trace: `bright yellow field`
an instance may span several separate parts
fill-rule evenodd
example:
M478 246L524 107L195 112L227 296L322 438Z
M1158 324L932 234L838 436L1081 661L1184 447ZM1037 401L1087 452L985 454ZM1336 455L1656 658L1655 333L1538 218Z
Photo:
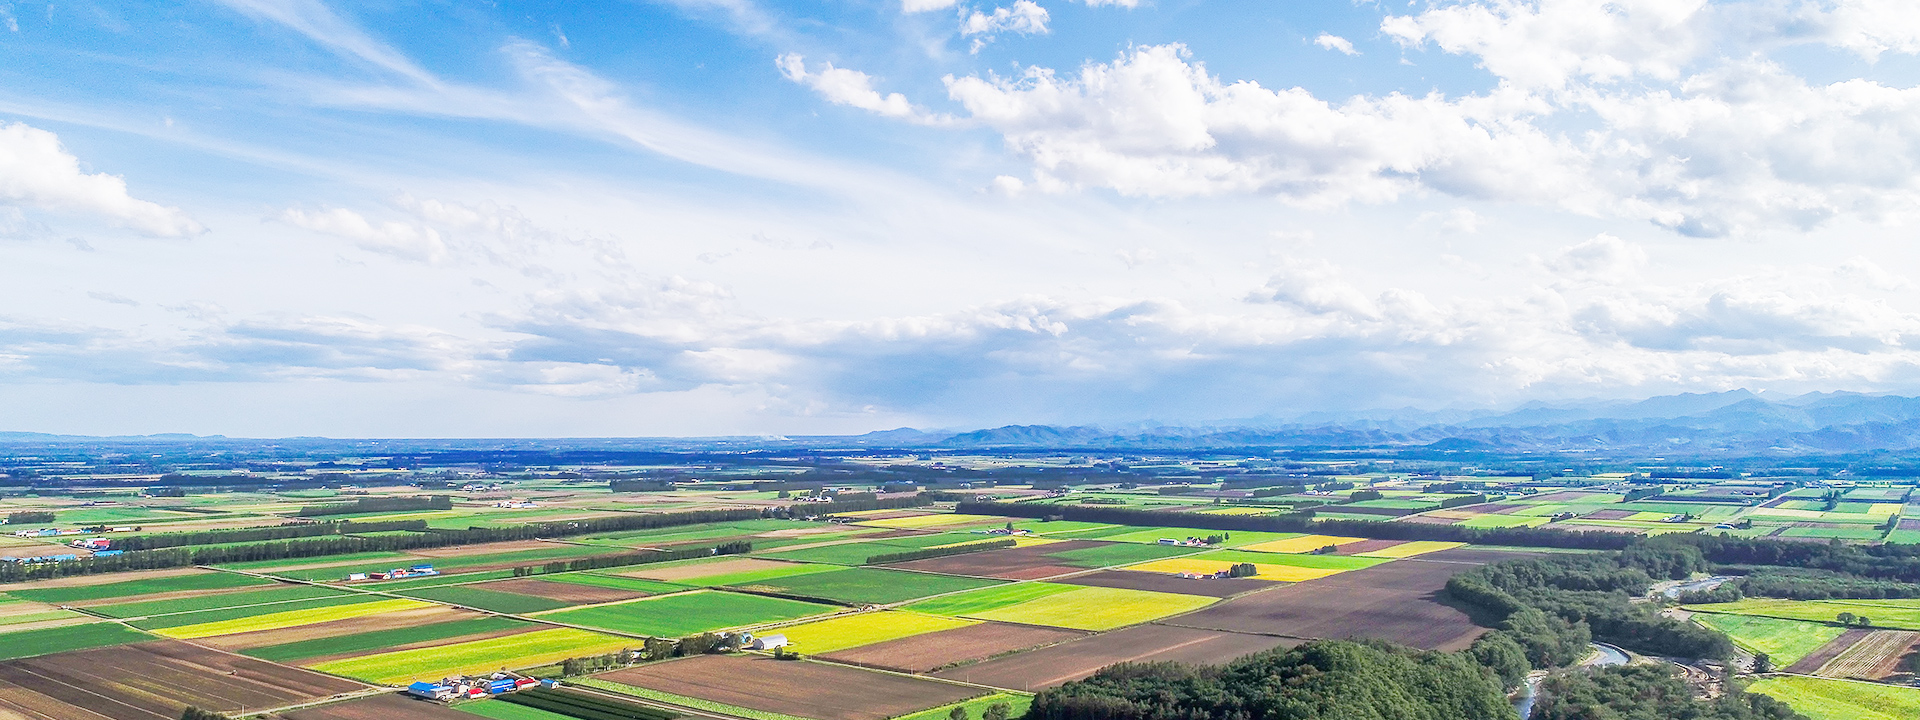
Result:
M1464 546L1466 543L1456 542L1426 541L1411 541L1377 551L1358 553L1360 557L1391 558L1406 558L1437 551L1450 549Z
M1638 512L1621 519L1632 521L1660 521L1679 513L1648 511L1644 512Z
M1186 558L1174 558L1127 566L1123 570L1173 574L1186 573L1209 574L1230 569L1234 563L1226 561ZM1301 582L1325 577L1347 571L1339 568L1314 568L1255 563L1257 574L1253 577L1257 579L1281 582Z
M966 545L1000 539L1012 539L1015 543L1013 547L1019 548L1060 542L1064 540L1031 536L983 536L952 543L930 546L923 549L938 549Z
M971 616L982 619L1088 630L1101 631L1144 622L1174 614L1197 609L1216 602L1217 598L1103 587L1089 587L1043 597L1003 608L977 613Z
M364 603L281 612L236 619L154 630L153 634L176 639L193 639L262 630L277 629L373 615L389 612L431 606L433 603L411 600L394 599Z
M1315 551L1330 545L1338 545L1362 541L1366 538L1320 535L1307 535L1300 537L1273 541L1246 546L1240 549L1267 552L1290 553L1305 553Z
M1005 519L989 516L947 513L888 519L857 521L858 525L898 529L915 529L1000 520Z
M1904 505L1900 503L1876 503L1871 505L1866 514L1870 515L1889 516L1900 512Z
M483 640L393 652L334 661L310 666L316 670L360 679L379 684L398 685L414 680L430 680L457 674L479 674L503 669L518 669L550 664L569 658L608 653L639 645L641 641L570 628L557 628Z
M801 652L816 654L836 651L921 634L978 624L978 621L935 616L903 611L887 611L852 615L769 630L761 634L783 634Z

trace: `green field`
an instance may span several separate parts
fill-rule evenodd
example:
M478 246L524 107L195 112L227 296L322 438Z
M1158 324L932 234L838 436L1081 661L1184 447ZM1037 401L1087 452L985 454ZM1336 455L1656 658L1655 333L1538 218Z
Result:
M1049 533L1049 537L1080 539L1093 539L1118 542L1157 544L1159 539L1169 539L1182 540L1189 537L1204 538L1213 535L1229 536L1223 546L1232 547L1297 537L1301 533L1285 533L1246 531L1226 531L1173 527L1096 526L1083 531ZM1064 523L1051 523L1058 526Z
M945 705L896 718L893 720L948 720L951 716L952 709L958 707L965 710L969 718L980 719L986 710L995 703L1004 703L1009 705L1009 718L1019 718L1024 716L1033 703L1033 696L1020 693L999 693L950 705Z
M153 630L154 634L177 639L191 639L315 624L429 606L422 601L403 599L380 599L369 602L362 602L263 614L212 622L170 626Z
M83 586L36 589L7 590L8 595L23 600L53 604L60 604L171 592L222 589L247 586L273 584L273 581L232 573L207 572L196 574Z
M496 579L506 579L514 577L513 570L496 570L461 574L443 575L420 578L362 583L356 582L351 586L389 592L412 589L481 582Z
M932 614L954 616L970 616L1054 595L1079 590L1082 586L1037 582L1028 582L994 587L931 599L909 605L904 609Z
M1531 527L1547 524L1549 518L1543 517L1532 517L1509 515L1488 514L1473 517L1454 524L1462 527L1483 528Z
M275 603L345 595L342 591L308 585L287 585L263 590L201 595L193 597L118 604L89 608L91 612L115 618L129 618ZM273 612L272 608L260 612Z
M615 604L543 613L539 617L544 620L650 636L681 637L711 631L794 619L836 610L831 606L799 601L707 590L662 596Z
M1920 630L1920 600L1839 600L1803 601L1764 599L1748 599L1735 602L1686 606L1693 611L1758 616L1818 622L1833 622L1841 612L1868 617L1873 627Z
M365 656L314 665L313 669L382 684L403 684L414 679L435 679L455 674L470 674L495 671L501 668L526 668L555 663L566 658L608 653L636 645L638 641L570 628L557 628L503 637Z
M594 678L580 678L573 681L574 684L638 698L648 699L703 711L725 717L742 718L749 720L812 720L795 716L740 707L712 701Z
M1098 631L1114 629L1200 608L1216 602L1217 598L1104 587L1086 587L1069 592L1054 594L1014 605L968 615L980 619Z
M810 654L826 653L915 635L973 625L976 621L899 611L885 611L835 617L826 620L778 628L767 632L785 635L798 651Z
M153 636L133 630L113 621L25 631L4 635L5 642L0 642L0 660L4 660L99 647L154 640Z
M147 630L154 630L193 625L229 621L269 614L288 612L309 611L335 606L358 604L368 602L371 596L360 594L343 594L334 596L287 602L255 607L231 607L153 617L131 622L137 627Z
M960 543L983 539L984 536L952 533L934 535L899 537L880 540L866 540L804 549L753 553L766 558L846 565L860 565L865 563L867 558L876 555L898 553L938 545Z
M278 645L241 650L241 654L275 662L289 662L338 654L376 650L388 647L444 639L521 627L533 627L528 623L507 618L486 617L469 620L453 621L371 633L320 638Z
M1062 551L1055 553L1047 553L1049 557L1058 558L1062 564L1078 567L1093 568L1130 564L1180 555L1187 555L1200 552L1202 548L1135 543L1118 543L1111 545Z
M806 574L835 572L847 569L842 566L829 564L790 563L783 567L724 574L681 580L683 584L705 587L716 587L726 585L748 585Z
M559 574L538 576L539 581L554 582L592 586L652 594L662 594L687 590L688 586L647 579L588 573L565 573Z
M1920 689L1902 687L1865 682L1801 676L1771 676L1754 683L1747 690L1769 695L1790 705L1795 710L1813 720L1910 720L1920 716Z
M1843 628L1823 624L1756 616L1698 613L1694 617L1704 625L1727 634L1735 643L1752 652L1765 652L1776 667L1783 668L1796 662L1845 632Z
M568 715L564 715L524 705L491 699L456 704L452 707L459 711L496 720L578 720Z
M822 599L849 604L890 604L918 598L998 585L1002 581L873 568L847 568L832 572L808 574L734 585L760 591Z
M402 591L395 594L508 614L525 614L567 607L569 603L552 599L491 590L482 587L461 585Z

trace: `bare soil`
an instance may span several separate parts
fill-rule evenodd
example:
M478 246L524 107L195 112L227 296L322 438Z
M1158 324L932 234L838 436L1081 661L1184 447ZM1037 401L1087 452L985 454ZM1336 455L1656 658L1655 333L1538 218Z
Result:
M1867 639L1872 631L1861 629L1849 629L1839 636L1828 642L1784 669L1787 672L1802 674L1814 674L1825 666L1862 641ZM1835 677L1850 677L1847 675L1831 675ZM1870 667L1874 662L1868 662L1866 667Z
M714 562L630 571L616 574L625 576L664 581L686 580L717 575L770 569L789 566L791 563L751 558L740 558Z
M595 604L644 597L647 593L562 582L553 582L529 578L519 578L478 584L471 587L543 598L576 604Z
M1465 613L1438 601L1448 577L1473 566L1466 562L1432 562L1419 559L1405 559L1232 599L1164 622L1171 625L1201 629L1270 634L1305 639L1317 638L1334 639L1357 638L1380 639L1433 650L1461 650L1488 629L1475 626Z
M1374 552L1396 546L1404 543L1404 541L1394 540L1387 540L1372 539L1344 544L1337 546L1336 555L1355 555L1368 552Z
M318 673L218 651L176 641L161 641L79 651L0 663L0 683L17 707L39 703L36 717L83 718L103 716L117 720L176 720L188 704L225 713L288 705L361 689L364 685ZM81 707L91 713L74 712Z
M1203 664L1221 664L1244 655L1277 647L1289 647L1304 641L1294 639L1147 624L1133 627L971 665L963 666L934 673L938 677L1017 690L1034 691L1085 678L1113 663L1173 661Z
M441 704L398 694L386 694L353 701L299 710L281 715L288 720L474 720L477 716L449 708Z
M1202 579L1187 579L1165 573L1112 570L1059 579L1059 583L1088 586L1131 589L1225 598L1256 591L1278 587L1281 583L1248 578Z
M1087 634L1079 631L989 622L888 641L820 655L824 659L870 667L907 672L923 673L944 667L983 660L1006 653L1078 639Z
M1083 571L1087 568L1076 568L1060 564L1060 560L1049 555L1059 552L1104 546L1110 544L1096 541L1072 540L1018 548L1011 548L899 563L891 567L948 574L1009 579L1033 579Z
M761 656L739 655L706 655L621 670L599 676L607 680L751 709L823 720L881 720L986 694L980 689L910 677L873 672L846 666L802 661L783 661Z

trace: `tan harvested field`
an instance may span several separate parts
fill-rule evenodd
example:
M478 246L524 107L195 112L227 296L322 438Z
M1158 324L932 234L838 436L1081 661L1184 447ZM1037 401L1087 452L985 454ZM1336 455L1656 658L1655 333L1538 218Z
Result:
M820 655L823 659L876 668L917 673L929 672L944 667L983 660L1006 653L1073 640L1087 635L1080 631L1003 623L988 622L887 641Z
M554 582L528 578L520 578L490 582L468 586L478 589L498 591L543 598L575 604L595 604L644 597L646 593L570 583Z
M363 634L451 621L477 619L486 616L476 612L457 610L450 607L435 605L313 624L232 634L197 639L195 643L233 651L325 638Z
M1449 577L1474 565L1466 562L1405 559L1228 600L1198 611L1164 621L1171 625L1202 629L1271 634L1310 639L1371 638L1437 650L1462 650L1487 630L1474 625L1465 613L1436 601ZM1443 555L1458 551L1443 551L1431 555Z
M741 655L706 655L621 670L599 676L610 681L762 711L825 720L881 720L986 694L982 689L823 663L775 660L769 657Z
M0 703L29 716L56 719L106 717L115 720L176 720L188 704L226 713L288 705L361 689L361 684L317 673L170 640L49 655L0 663Z
M1383 540L1373 539L1339 545L1335 554L1342 555L1351 555L1382 550L1399 545L1404 544L1404 541L1396 540Z
M753 537L774 538L805 537L810 535L838 533L842 532L842 528L831 526L816 526L810 527L789 528L764 532L753 535Z
M751 558L741 558L711 562L617 573L624 576L664 581L686 580L717 575L763 570L788 566L792 563Z
M1098 572L1061 579L1056 582L1076 585L1130 589L1225 598L1249 592L1279 587L1282 583L1248 578L1204 579L1185 579L1167 573L1113 570Z
M891 567L948 574L1009 579L1033 579L1085 571L1088 569L1065 566L1049 554L1079 549L1101 547L1110 544L1094 541L1070 540L1020 548L1011 548L900 563Z
M1149 624L1093 636L1032 651L938 672L933 676L1017 690L1036 691L1086 677L1113 663L1172 661L1205 664L1221 664L1247 654L1278 647L1290 647L1303 641L1270 636L1223 632Z
M1423 524L1452 525L1463 518L1443 515L1425 514L1402 516L1393 522Z
M1828 677L1876 680L1895 674L1900 660L1920 639L1920 632L1881 630L1873 631L1841 651L1814 674ZM1828 649L1824 647L1819 651L1823 653Z
M1817 672L1856 644L1868 637L1871 631L1860 629L1850 629L1805 656L1791 665L1782 669L1788 672L1803 674L1825 674ZM1833 677L1846 677L1836 675Z
M452 709L441 704L397 694L384 694L363 699L299 710L280 715L288 720L475 720L479 716Z

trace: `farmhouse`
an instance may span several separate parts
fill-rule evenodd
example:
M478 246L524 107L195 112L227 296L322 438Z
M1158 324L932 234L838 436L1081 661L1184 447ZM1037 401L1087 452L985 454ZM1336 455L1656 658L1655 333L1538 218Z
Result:
M440 700L451 699L455 694L454 689L445 685L422 682L414 682L407 688L406 693L419 697L434 700Z

